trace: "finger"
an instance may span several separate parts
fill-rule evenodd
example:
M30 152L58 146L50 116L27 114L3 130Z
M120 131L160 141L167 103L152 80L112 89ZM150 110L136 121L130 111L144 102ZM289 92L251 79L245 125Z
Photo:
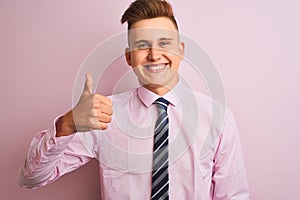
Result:
M99 113L101 114L98 114L97 118L99 122L102 122L107 123L111 122L112 119L110 115L103 113Z
M104 113L110 115L114 114L113 113L113 111L112 107L104 104L98 103L99 104L95 104L95 107L99 112Z
M103 122L99 122L101 130L106 130L108 128L108 124Z
M100 122L96 120L98 122L91 123L89 127L90 131L91 129L96 130L104 130L108 128L108 123L104 122Z
M112 100L106 97L99 94L96 94L95 97L95 99L101 103L102 104L109 105L107 106L112 106Z
M85 75L86 79L83 93L90 94L94 93L93 92L93 80L91 74L88 73Z
M100 123L96 117L93 117L89 119L89 122L88 127L90 131L92 129L97 130L101 130L102 128L101 129L101 124Z

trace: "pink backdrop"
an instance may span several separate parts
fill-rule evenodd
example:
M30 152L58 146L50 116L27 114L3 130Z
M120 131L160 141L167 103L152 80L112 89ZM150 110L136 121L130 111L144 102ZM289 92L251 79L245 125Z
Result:
M243 146L252 199L265 200L296 199L300 194L298 187L300 158L299 143L300 123L299 119L300 95L298 74L300 71L298 58L300 53L299 2L294 0L278 1L265 0L241 1L235 0L223 1L191 0L174 2L174 8L182 33L192 38L204 47L220 71L226 91L227 103L235 115L238 125ZM125 26L120 26L119 18L131 0L88 0L84 1L64 0L60 1L32 0L1 0L0 5L0 23L1 27L0 38L0 73L1 103L0 107L1 123L1 174L0 183L1 199L22 199L39 200L62 199L66 200L99 199L99 183L97 175L97 162L93 161L77 171L63 177L56 182L38 190L24 190L17 185L17 174L20 164L25 156L32 137L36 132L49 127L55 117L71 108L73 84L77 70L85 57L93 47L110 36L125 30ZM116 70L116 74L126 71L126 66L120 66L120 71Z

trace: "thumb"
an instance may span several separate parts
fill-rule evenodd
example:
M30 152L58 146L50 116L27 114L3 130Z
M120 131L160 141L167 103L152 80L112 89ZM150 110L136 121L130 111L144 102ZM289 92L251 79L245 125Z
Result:
M84 93L91 95L93 92L93 80L91 74L88 73L85 75L86 79L85 84L83 92Z

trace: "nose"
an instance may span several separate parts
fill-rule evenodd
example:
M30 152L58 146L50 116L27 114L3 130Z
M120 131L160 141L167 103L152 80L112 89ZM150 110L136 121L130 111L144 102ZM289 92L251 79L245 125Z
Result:
M149 49L148 58L150 61L156 61L160 60L161 56L162 56L161 53L160 49L156 47L157 48L153 47Z

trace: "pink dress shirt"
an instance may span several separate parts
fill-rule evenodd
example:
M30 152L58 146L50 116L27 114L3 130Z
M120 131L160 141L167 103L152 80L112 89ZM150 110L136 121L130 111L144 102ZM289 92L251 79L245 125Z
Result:
M101 199L124 199L143 200L150 199L151 191L151 181L153 134L154 125L157 114L156 107L152 104L159 96L144 88L140 87L131 91L111 96L114 112L112 121L107 130L93 130L89 132L78 132L72 136L55 137L55 125L50 129L36 134L31 143L27 157L19 172L19 184L24 187L31 188L38 188L56 180L61 176L78 168L94 158L99 160ZM211 98L197 91L193 91L180 82L163 97L171 103L168 108L169 122L169 138L170 142L169 151L169 195L171 200L211 200L244 200L249 199L249 193L245 169L243 162L242 151L237 129L233 116L229 110L225 107L224 118L221 128L212 126L213 112ZM215 140L207 140L209 134L215 134Z

